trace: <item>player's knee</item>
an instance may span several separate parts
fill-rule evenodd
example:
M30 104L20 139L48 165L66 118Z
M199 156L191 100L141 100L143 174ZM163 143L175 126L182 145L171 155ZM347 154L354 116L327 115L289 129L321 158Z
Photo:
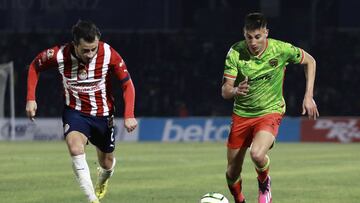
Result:
M71 156L75 156L79 155L84 154L84 150L82 150L79 148L69 148L69 154L70 152Z
M85 153L85 149L83 148L85 148L83 144L74 142L69 142L68 140L67 144L69 152L71 156L75 156L80 155Z
M77 145L68 145L69 153L72 155L70 156L75 156L80 155L85 153L84 148L83 146Z
M75 131L71 131L66 137L66 142L68 147L69 153L73 156L79 155L85 153L85 149L86 139L85 135Z
M265 157L265 152L264 154L261 150L251 149L250 151L250 155L252 160L257 163L262 163L264 161Z

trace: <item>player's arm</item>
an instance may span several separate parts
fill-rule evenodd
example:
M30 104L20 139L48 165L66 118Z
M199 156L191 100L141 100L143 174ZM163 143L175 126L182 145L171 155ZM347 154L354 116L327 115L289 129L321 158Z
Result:
M234 87L235 79L224 77L224 82L222 86L222 97L225 99L230 99L234 97L235 96L245 95L248 93L249 89L248 80L247 76L243 81L238 84L238 86Z
M135 89L133 83L131 79L128 80L122 83L123 95L123 97L125 105L124 121L124 125L128 132L130 132L134 130L137 126L137 121L135 118L134 114L135 94Z
M303 59L300 63L304 65L305 76L306 80L306 88L302 106L302 115L304 115L307 113L309 118L311 118L315 120L319 116L319 112L317 108L317 106L313 98L314 84L315 80L316 68L316 62L314 58L308 53L305 51L303 51Z
M247 77L235 87L234 88L236 77L237 79L238 72L238 68L236 68L242 65L238 62L239 56L239 52L232 48L231 47L229 51L227 54L225 62L225 67L223 78L223 82L221 90L221 94L224 99L230 99L234 97L235 96L245 95L247 94L249 90L248 79Z
M36 68L34 62L35 60L30 64L28 72L27 85L27 93L26 112L27 116L30 120L34 121L34 116L35 118L37 108L37 104L35 98L35 93L38 80L39 76L39 72Z
M125 106L123 107L125 108L124 113L124 126L128 132L130 132L134 130L137 126L137 121L134 114L135 98L135 89L129 73L127 69L126 65L124 61L118 53L113 49L111 49L112 53L111 61L112 65L113 63L115 76L119 79L121 83L121 87L123 91L123 98Z
M40 71L48 69L52 67L55 67L57 63L55 57L56 52L57 54L58 48L56 47L53 48L45 50L36 56L36 57L31 63L29 66L27 81L27 92L26 113L29 118L29 119L33 121L35 117L37 108L36 97L36 88L38 80L40 73Z

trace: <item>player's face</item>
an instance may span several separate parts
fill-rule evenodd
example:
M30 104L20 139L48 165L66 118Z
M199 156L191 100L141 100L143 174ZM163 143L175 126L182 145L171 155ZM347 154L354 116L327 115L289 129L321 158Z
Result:
M244 29L244 36L249 50L252 54L257 56L258 55L263 52L266 46L266 42L268 34L268 29L264 28L259 28L261 29L252 30L248 30Z
M78 45L74 45L75 49L76 56L80 58L82 62L86 63L90 63L92 59L96 54L98 49L99 39L98 40L97 36L93 42L88 42L81 38Z

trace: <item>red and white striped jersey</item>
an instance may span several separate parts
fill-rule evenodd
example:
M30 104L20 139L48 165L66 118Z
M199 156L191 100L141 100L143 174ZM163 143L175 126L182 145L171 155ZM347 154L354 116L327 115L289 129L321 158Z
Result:
M111 47L100 40L97 53L89 64L84 64L75 56L73 44L69 43L62 46L55 46L40 53L33 61L30 66L28 78L28 91L27 100L35 100L35 92L38 76L38 72L52 68L57 68L62 77L64 92L65 105L89 115L98 116L107 116L113 114L114 110L114 100L112 95L111 80L111 74L114 74L123 84L130 80L131 84L131 89L122 87L124 91L133 91L133 86L127 68L121 56ZM125 117L133 117L133 110L134 106L132 103L125 112ZM134 98L130 99L133 103ZM135 93L132 93L133 98Z

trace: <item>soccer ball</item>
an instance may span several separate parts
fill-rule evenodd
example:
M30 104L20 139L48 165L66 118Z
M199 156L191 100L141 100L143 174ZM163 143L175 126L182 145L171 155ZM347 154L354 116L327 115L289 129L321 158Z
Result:
M223 195L219 193L213 192L205 194L202 198L201 198L199 203L229 203L228 199Z

